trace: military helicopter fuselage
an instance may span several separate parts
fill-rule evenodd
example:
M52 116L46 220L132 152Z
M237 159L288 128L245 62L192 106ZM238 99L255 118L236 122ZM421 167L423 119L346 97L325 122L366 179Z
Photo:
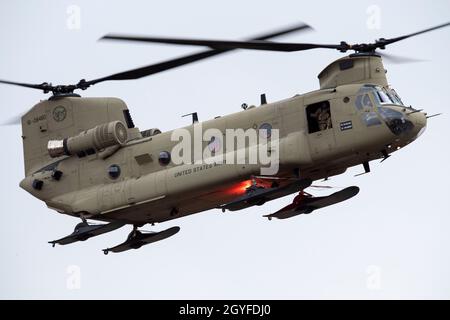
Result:
M20 183L21 187L59 213L81 218L73 233L48 243L65 245L100 235L130 224L134 227L124 243L103 250L104 254L122 252L168 238L179 232L177 225L156 233L137 229L144 225L159 223L215 208L225 211L238 211L298 192L292 202L275 212L263 215L269 219L286 219L305 214L345 201L357 195L360 189L356 186L349 186L326 196L314 196L304 190L310 187L332 188L328 186L313 186L312 182L344 173L348 168L362 164L365 173L370 172L370 161L377 159L385 160L394 152L411 143L422 134L430 117L420 109L406 106L397 93L388 83L382 58L394 62L414 61L380 52L388 46L409 38L450 26L448 22L427 29L393 38L381 38L373 42L350 44L344 41L333 44L274 42L273 38L295 32L311 30L309 25L301 23L260 35L244 41L155 37L109 34L101 38L115 41L157 43L208 47L206 50L98 78L65 85L39 84L0 80L0 83L35 89L54 94L49 99L40 102L21 117L25 172L25 177ZM236 49L287 52L323 49L354 53L332 62L319 75L320 90L294 96L281 101L268 103L265 94L261 95L261 106L242 105L243 111L200 122L196 113L192 114L192 125L164 132L156 128L140 131L134 124L128 106L119 98L83 98L74 93L102 82L138 79L225 53ZM109 222L97 224L88 223L87 219Z
M242 195L253 182L253 177L260 175L261 164L193 163L174 164L171 160L171 153L177 142L172 139L173 131L161 132L157 129L141 131L135 128L126 104L118 98L84 98L70 96L58 96L40 102L22 117L25 170L26 177L21 181L20 186L58 212L79 217L105 221L118 221L139 226L148 223L157 223L219 207ZM282 179L322 179L343 173L348 168L382 158L414 141L426 128L426 114L418 110L405 106L398 95L388 84L381 56L361 53L348 56L331 63L319 74L320 90L295 96L286 100L249 107L242 111L185 127L191 133L200 125L204 131L210 128L219 129L224 135L215 139L225 146L225 129L270 128L279 132L279 168L273 178ZM202 141L204 149L208 147L209 141ZM294 191L279 193L278 198Z

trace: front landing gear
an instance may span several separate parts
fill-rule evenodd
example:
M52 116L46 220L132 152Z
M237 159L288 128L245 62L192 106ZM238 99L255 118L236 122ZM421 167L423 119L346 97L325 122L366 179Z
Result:
M176 226L159 232L151 232L141 231L137 229L137 226L134 226L132 231L128 236L125 242L114 247L101 250L106 255L110 252L114 252L116 253L126 251L132 249L138 249L144 245L159 241L167 238L174 235L179 232L180 228Z

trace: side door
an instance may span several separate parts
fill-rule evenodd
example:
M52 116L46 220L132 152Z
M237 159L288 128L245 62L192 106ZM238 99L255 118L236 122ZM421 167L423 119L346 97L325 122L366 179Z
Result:
M313 160L319 160L327 157L335 151L336 146L336 142L334 130L333 113L333 100L321 100L323 101L314 102L307 105L305 109L308 129L307 132L308 135L311 153Z

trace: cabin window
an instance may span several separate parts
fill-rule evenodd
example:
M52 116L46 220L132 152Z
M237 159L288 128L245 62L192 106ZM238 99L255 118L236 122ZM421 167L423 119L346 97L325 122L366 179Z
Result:
M108 169L108 175L109 175L111 179L116 179L120 176L121 170L119 166L115 164L112 164Z
M164 166L169 164L171 160L171 156L169 152L167 151L161 151L158 158L160 165Z
M309 133L313 133L330 129L332 129L332 123L330 105L329 101L323 101L321 102L315 103L307 106L306 110Z

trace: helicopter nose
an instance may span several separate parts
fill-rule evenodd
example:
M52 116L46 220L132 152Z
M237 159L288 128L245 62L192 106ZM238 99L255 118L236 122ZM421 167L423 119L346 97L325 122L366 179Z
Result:
M414 113L409 115L409 119L414 125L413 132L412 130L413 139L416 139L422 135L426 128L427 122L426 113L420 112L416 112Z

